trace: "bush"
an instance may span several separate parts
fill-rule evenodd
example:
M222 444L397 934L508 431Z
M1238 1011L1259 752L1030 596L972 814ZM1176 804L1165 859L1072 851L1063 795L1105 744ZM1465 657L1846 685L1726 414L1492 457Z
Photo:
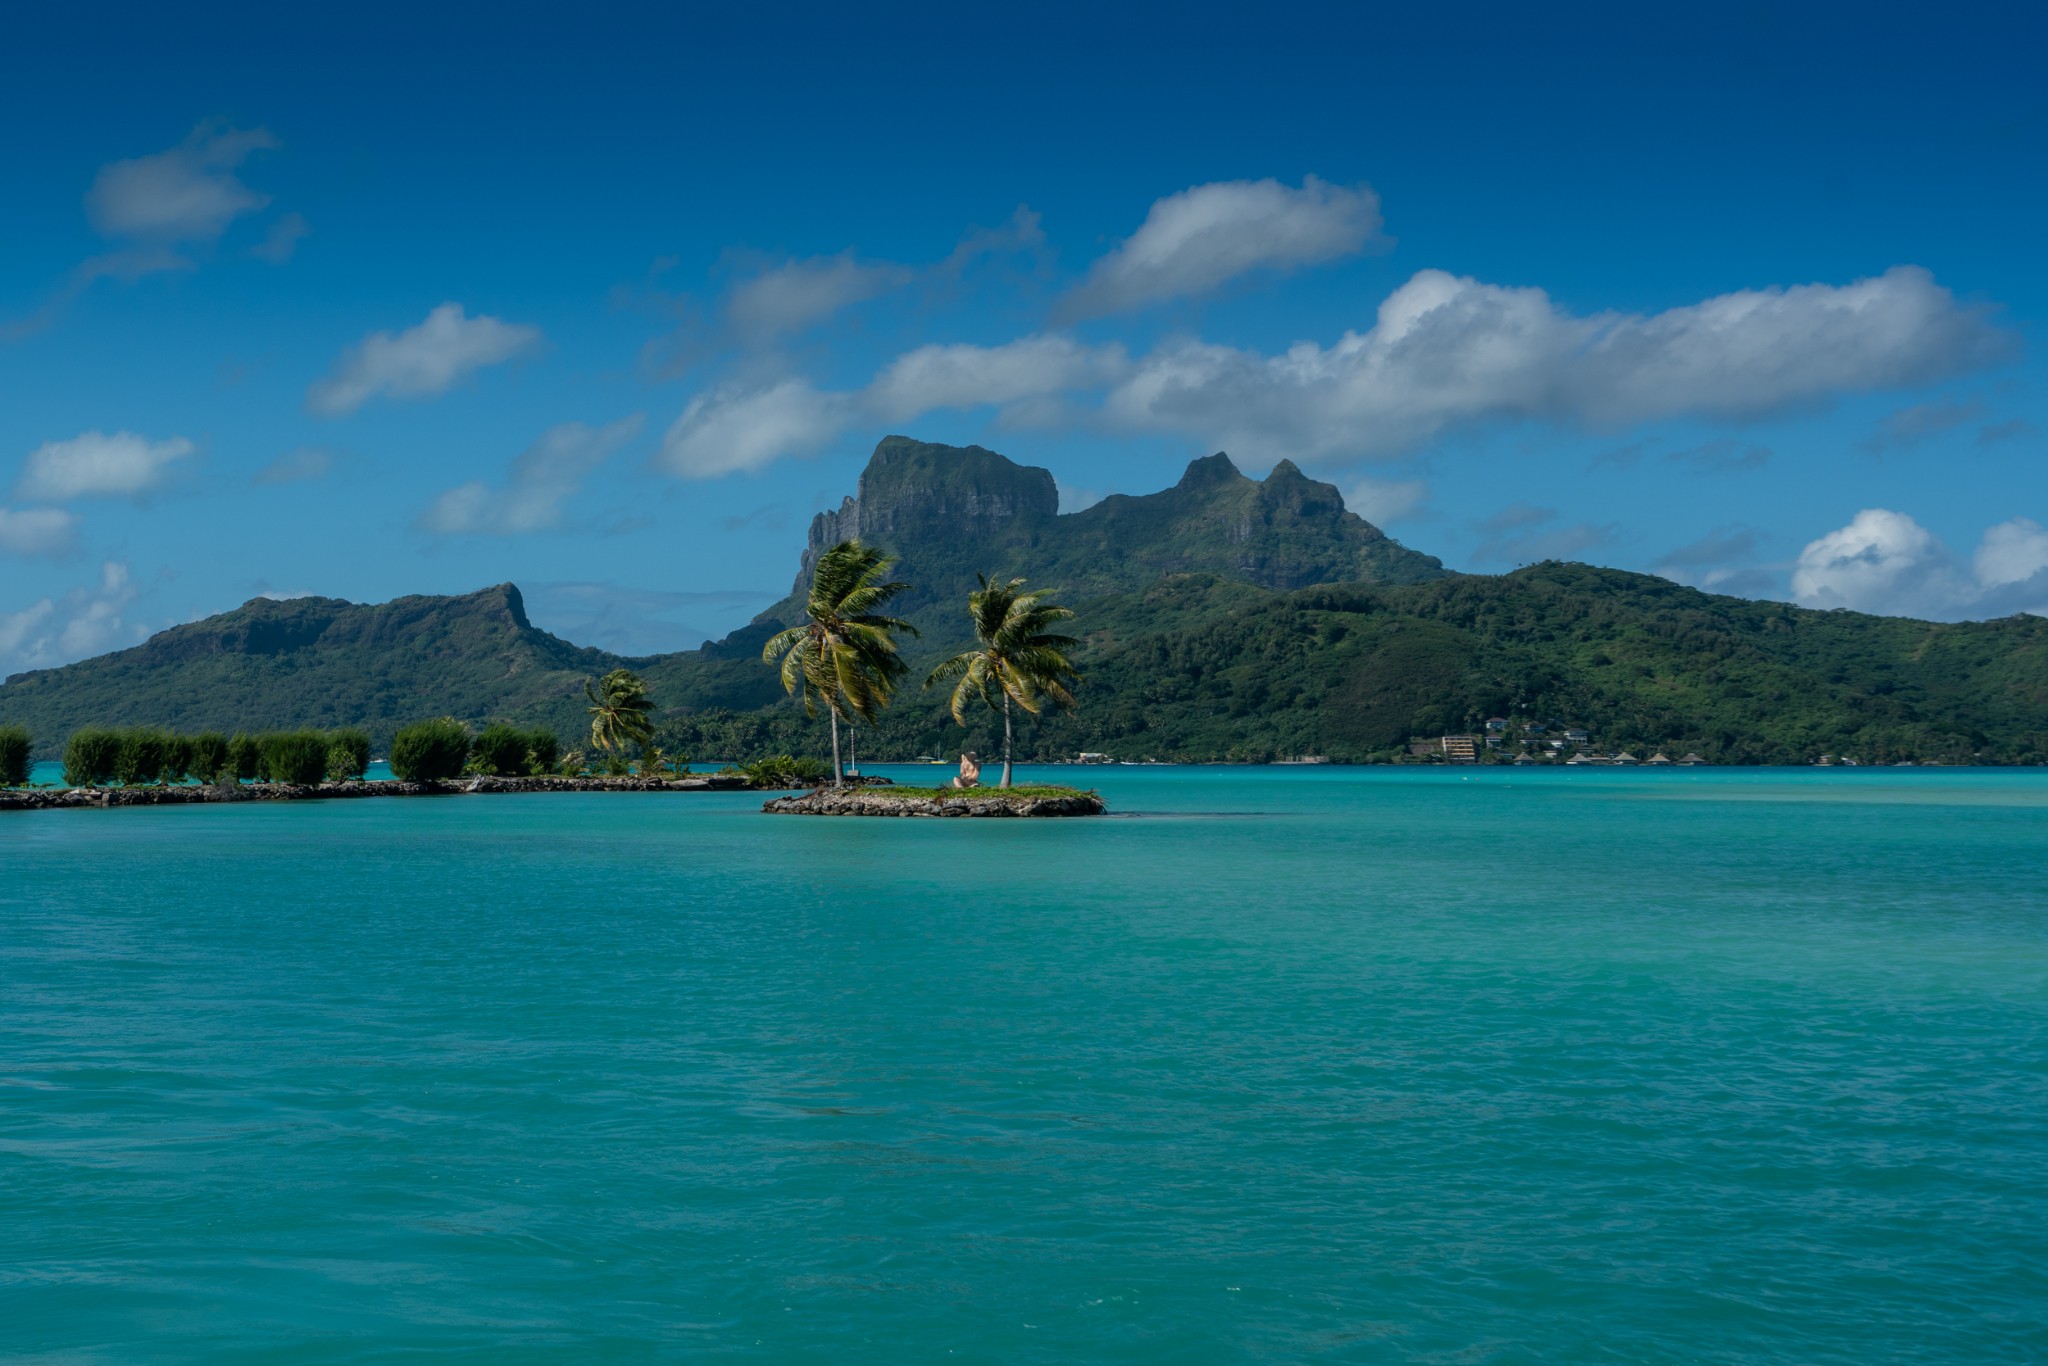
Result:
M167 738L165 760L161 773L161 780L168 784L182 783L187 777L193 776L194 766L194 742L192 737L173 734Z
M116 777L122 786L146 785L161 781L166 769L172 737L165 731L147 727L139 727L122 732L116 762Z
M546 728L538 728L528 732L527 739L530 771L535 774L545 774L553 771L560 761L561 745L558 736Z
M122 748L122 737L119 732L103 727L86 727L74 732L68 740L63 762L63 780L70 787L87 787L107 783L114 777Z
M31 771L30 755L32 746L30 733L20 725L0 726L0 787L16 787L26 785Z
M319 731L306 730L266 734L260 741L263 773L268 780L275 783L305 786L318 784L324 777L327 769L329 746L328 737Z
M461 772L470 748L469 734L462 723L446 718L419 722L400 729L393 738L390 761L395 776L406 781L437 781L455 777Z
M214 732L207 732L190 738L190 756L186 772L202 783L216 783L230 766L230 743L226 737Z
M785 754L755 761L742 767L740 771L746 774L755 784L765 787L790 787L803 786L823 780L829 773L829 764L812 756L795 757Z
M255 780L261 776L262 766L261 741L244 733L237 733L228 744L228 765L237 780Z
M366 773L370 757L371 743L368 734L354 727L328 733L327 777L342 781L361 780Z
M525 776L530 770L531 738L527 732L504 723L492 723L474 740L474 766L486 774L498 776Z

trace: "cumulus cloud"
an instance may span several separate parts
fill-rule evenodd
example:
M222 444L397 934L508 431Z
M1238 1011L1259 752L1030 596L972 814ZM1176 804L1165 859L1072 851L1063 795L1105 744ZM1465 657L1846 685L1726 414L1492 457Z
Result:
M1980 618L2025 612L2048 616L2048 531L2029 519L2017 518L1987 530L1970 569L1966 571L1935 536L1906 514L1878 507L1859 511L1849 524L1812 541L1801 552L1790 579L1794 598L1806 606L1938 619Z
M1923 269L1902 267L1845 286L1811 285L1738 292L1657 314L1569 315L1539 289L1496 286L1434 270L1420 272L1383 302L1371 330L1347 333L1330 348L1304 341L1275 356L1193 341L1166 346L1142 360L1105 400L1108 415L1130 428L1184 432L1252 459L1373 457L1400 454L1458 426L1491 420L1537 419L1607 428L1682 416L1745 420L1824 402L1839 394L1924 383L2005 359L2013 353L2014 339L1979 310L1962 306Z
M76 520L70 512L53 508L12 509L0 506L0 553L24 556L60 556L74 549Z
M999 346L932 345L900 355L863 390L827 393L800 379L723 386L699 396L671 430L662 462L674 472L702 477L814 451L864 416L896 424L937 408L998 404L1010 426L1093 422L1128 431L1183 434L1248 461L1332 461L1398 457L1456 429L1489 422L1532 420L1608 429L1673 418L1748 420L1826 403L1841 394L1920 384L2003 360L2013 354L2014 337L1979 309L1962 306L1920 268L1901 267L1855 283L1743 291L1656 314L1570 315L1539 289L1501 287L1437 271L1421 271L1382 302L1373 326L1328 346L1302 341L1275 356L1193 340L1173 340L1134 362L1118 345L1089 346L1059 333L1034 334ZM1708 474L1754 470L1772 455L1761 443L1717 439L1666 458ZM1594 462L1624 466L1639 460L1648 443L1638 441Z
M1092 265L1087 277L1062 300L1058 316L1070 320L1123 311L1210 291L1250 271L1295 269L1358 253L1374 242L1382 225L1379 200L1369 186L1337 187L1310 175L1298 189L1273 180L1218 182L1195 186L1155 202L1138 231Z
M844 309L907 283L916 272L894 263L861 262L848 252L833 256L791 261L753 276L734 287L726 300L726 314L735 334L748 344L760 344L780 336L801 332Z
M194 271L199 266L190 251L214 245L235 219L268 206L270 197L247 186L235 174L250 154L279 146L266 129L241 129L216 121L199 124L179 146L143 157L113 162L100 168L85 198L88 220L113 246L75 266L32 314L0 324L0 343L14 343L51 325L97 280L132 281L155 273ZM290 220L303 232L304 218L290 213L273 228L273 237Z
M1346 506L1366 521L1382 526L1409 516L1421 510L1429 493L1427 482L1420 480L1387 481L1367 478L1353 481L1345 493Z
M314 412L332 417L352 413L379 393L403 399L438 396L478 370L516 358L539 345L541 329L488 316L467 317L461 304L450 302L435 307L421 324L405 331L373 333L339 359L333 373L309 387L306 403Z
M85 201L89 219L102 235L165 241L211 241L217 239L236 217L265 208L270 198L242 183L235 172L253 152L277 148L277 140L265 129L246 130L211 122L199 124L181 145L147 156L110 163L99 170Z
M1064 336L1040 334L997 346L928 345L900 356L871 383L864 397L866 404L887 421L901 421L930 410L1008 403L1067 391L1098 387L1128 370L1128 360L1121 346L1089 347Z
M661 469L686 478L705 478L758 469L784 457L815 454L856 420L859 407L850 395L819 391L806 380L791 377L765 386L723 386L695 396L666 432L656 462Z
M17 489L17 497L42 501L62 501L85 496L138 496L162 484L174 463L191 455L195 444L180 436L154 442L134 432L122 431L111 434L91 430L69 440L45 443L28 455Z
M122 613L136 595L126 564L110 561L103 564L98 584L78 587L60 598L45 598L18 612L0 616L0 678L29 669L52 667L132 643L143 634L123 620Z
M2017 518L1991 528L1986 532L1974 556L1973 569L1978 582L1993 588L2029 582L2048 568L2048 529L2028 518Z
M547 530L560 524L566 504L578 492L591 472L640 432L643 418L637 414L595 429L577 421L553 426L512 462L506 485L496 489L478 480L446 490L420 515L419 524L423 530L445 535L518 535Z

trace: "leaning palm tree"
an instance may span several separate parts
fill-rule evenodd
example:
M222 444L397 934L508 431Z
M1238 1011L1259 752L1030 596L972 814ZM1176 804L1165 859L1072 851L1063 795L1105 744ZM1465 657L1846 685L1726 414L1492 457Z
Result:
M979 646L940 663L925 681L927 689L943 679L959 678L951 697L951 713L958 724L966 726L965 705L976 697L992 709L1000 705L1004 720L1002 789L1012 786L1012 703L1035 715L1047 699L1062 709L1075 704L1070 688L1080 677L1065 654L1079 643L1074 637L1050 632L1052 625L1075 615L1068 609L1046 600L1054 590L1022 591L1026 580L1019 578L1001 584L979 574L980 590L969 595L968 608Z
M815 568L802 624L782 631L764 645L763 662L781 661L781 680L787 692L802 701L808 714L815 716L821 702L830 717L834 786L843 785L839 729L840 721L871 720L888 703L906 667L897 652L894 632L917 633L914 627L879 610L909 585L885 580L894 560L874 548L852 539L835 545L820 556Z
M652 735L651 713L653 705L644 682L629 670L620 667L609 672L594 686L586 679L586 696L590 704L586 709L591 718L591 742L612 757L629 742L647 743Z

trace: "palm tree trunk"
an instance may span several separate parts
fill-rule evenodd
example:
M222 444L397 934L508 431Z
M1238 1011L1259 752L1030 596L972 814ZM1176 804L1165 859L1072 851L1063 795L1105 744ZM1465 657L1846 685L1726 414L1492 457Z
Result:
M843 772L840 759L841 752L836 710L827 708L830 720L833 756L833 787L843 787Z
M1004 696L1004 721L1005 725L1004 744L1004 760L1000 788L1007 789L1012 786L1012 717L1010 696L1006 690Z
M858 764L855 745L857 732L857 727L850 725L847 734L847 753L849 774L858 780L859 775Z

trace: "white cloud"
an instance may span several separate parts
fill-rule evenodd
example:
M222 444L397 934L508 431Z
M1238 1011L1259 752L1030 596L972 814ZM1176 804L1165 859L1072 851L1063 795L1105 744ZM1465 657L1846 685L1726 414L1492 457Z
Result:
M665 433L657 464L669 472L687 478L710 478L738 471L758 469L784 457L813 454L850 426L858 414L854 401L846 394L821 392L804 379L790 378L762 387L725 386L697 395Z
M10 509L0 506L0 552L23 556L59 556L71 550L75 544L76 519L70 512L53 508Z
M242 183L234 173L252 152L276 148L277 140L264 129L242 130L221 123L199 124L182 144L157 154L107 164L98 173L86 198L87 215L101 234L161 241L211 241L218 238L236 217L262 209L270 199Z
M1089 347L1062 336L1040 334L992 347L969 345L928 345L899 356L867 389L864 401L886 420L900 421L937 408L959 408L1006 403L1079 389L1096 388L1127 371L1129 363L1121 346Z
M122 612L136 595L126 564L110 561L103 564L98 585L77 588L60 598L45 598L21 611L0 617L0 678L25 670L57 666L134 642L142 634L123 620Z
M1980 544L1971 573L1963 571L1943 544L1909 515L1875 507L1858 512L1849 524L1810 542L1800 554L1791 578L1793 597L1806 606L1938 619L1980 618L2025 612L2048 616L2048 531L2026 518L2017 518L1989 529Z
M1215 289L1240 275L1260 269L1282 270L1320 263L1360 252L1373 242L1382 224L1378 198L1368 186L1336 187L1309 175L1298 190L1273 179L1202 184L1156 201L1138 231L1094 264L1085 280L1063 299L1060 314L1067 320L1127 310Z
M159 485L175 462L192 454L195 444L180 436L156 442L128 430L109 434L91 430L67 441L47 442L28 455L17 490L18 497L48 501L62 501L83 496L137 496Z
M1428 484L1421 480L1386 481L1367 478L1354 481L1344 495L1346 506L1366 521L1381 526L1413 514L1421 508L1428 496Z
M313 411L330 416L352 413L378 393L404 398L436 397L480 369L515 358L536 346L541 338L540 329L487 316L468 318L461 305L450 301L434 308L422 323L401 333L373 332L338 361L334 373L310 386L306 400Z
M546 530L559 524L566 504L596 467L640 432L643 419L637 414L596 429L575 421L552 427L513 461L506 486L494 489L480 481L460 485L441 494L419 518L422 528L445 535L516 535Z
M212 247L237 218L268 206L270 197L245 185L235 173L252 153L277 147L279 142L265 129L242 130L220 122L200 123L180 145L148 156L108 163L99 170L85 198L86 214L97 231L113 243L112 249L79 262L31 314L0 323L0 344L15 343L52 325L99 279L132 281L161 272L193 272L199 265L187 249ZM278 219L265 242L252 250L259 257L282 262L306 230L304 217L293 212Z
M1838 394L1923 383L2003 359L2012 353L2014 339L1978 310L1963 307L1922 269L1901 267L1849 285L1743 291L1653 315L1569 315L1539 289L1501 287L1433 270L1421 272L1383 301L1371 330L1347 333L1330 348L1304 341L1273 357L1197 341L1170 345L1146 357L1105 402L1112 418L1133 429L1183 431L1251 460L1388 456L1411 450L1451 428L1488 420L1538 419L1609 428L1679 416L1744 419L1823 402Z
M786 334L800 332L846 308L909 282L916 273L895 263L861 263L850 253L792 261L754 276L734 287L725 303L727 317L735 333L748 344L760 344Z
M1990 587L1998 587L2026 582L2048 568L2048 529L2028 518L2016 518L1991 528L1986 532L1974 557L1973 568L1978 582Z

